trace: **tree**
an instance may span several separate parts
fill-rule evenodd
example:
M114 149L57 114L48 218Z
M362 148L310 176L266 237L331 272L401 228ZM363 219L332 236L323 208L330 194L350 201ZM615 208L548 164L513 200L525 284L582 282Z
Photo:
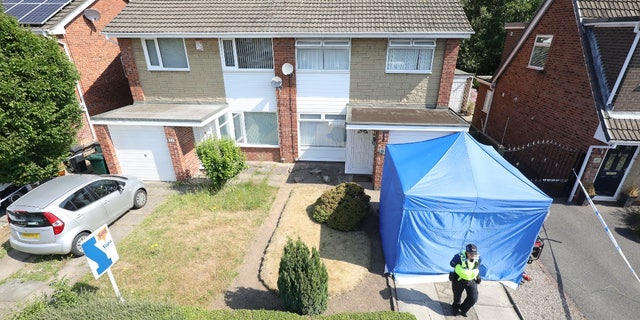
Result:
M75 85L79 78L78 72L61 49L55 40L38 35L20 26L13 17L0 13L0 181L22 185L54 176L59 170L61 164L67 157L77 131L81 124L81 111L75 93Z
M468 72L481 75L491 75L496 71L500 63L506 32L504 28L505 23L514 22L528 22L544 0L461 0L463 8L475 33L468 39L462 41L460 48L457 67Z

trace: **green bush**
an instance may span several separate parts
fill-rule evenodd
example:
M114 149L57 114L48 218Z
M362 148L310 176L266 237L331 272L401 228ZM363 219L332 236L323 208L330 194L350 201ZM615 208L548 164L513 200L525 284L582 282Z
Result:
M305 243L299 239L294 242L288 238L279 266L279 275L277 283L280 297L286 309L286 310L303 315L318 315L323 313L327 309L328 293L328 274L326 268L320 259L318 251L313 247L309 256L309 250Z
M344 231L350 231L357 230L364 219L369 213L370 209L370 196L366 195L362 186L352 182L346 182L326 191L318 198L314 204L312 216L315 221L321 223L327 223L328 226L334 229Z
M247 167L245 154L240 149L231 139L213 139L209 138L199 143L196 148L197 155L204 167L207 177L211 180L213 189L217 191L221 189L225 184L229 180L235 176Z
M637 234L640 235L640 207L628 207L630 208L625 208L624 219L625 222L632 231Z

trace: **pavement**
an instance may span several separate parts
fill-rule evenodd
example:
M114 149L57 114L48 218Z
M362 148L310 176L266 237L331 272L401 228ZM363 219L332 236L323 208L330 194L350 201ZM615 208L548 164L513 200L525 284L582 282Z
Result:
M399 284L394 280L388 282L391 290L391 304L393 311L409 312L419 320L428 319L507 319L525 319L513 295L517 290L504 287L500 282L484 281L479 285L479 301L468 313L467 318L453 316L449 306L452 301L451 282L444 282L409 284ZM372 197L372 203L379 202L379 191L372 190L371 182L365 176L348 175L342 174L343 164L319 163L303 163L289 164L250 162L250 169L240 174L239 179L249 179L260 170L263 164L276 167L269 176L269 184L284 186L287 181L285 189L289 190L295 187L295 183L325 183L334 184L349 181L361 183ZM10 250L10 254L0 260L0 319L9 314L25 300L50 292L47 281L16 282L10 279L10 275L25 262L31 261L34 256ZM140 210L133 210L125 215L110 228L113 237L116 242L125 237L150 214L155 206L163 202L170 194L180 192L169 183L155 182L147 182L149 198L148 204ZM90 272L84 257L69 260L58 274L58 278L65 277L72 283ZM557 286L550 277L542 275L539 280L535 279L523 286L543 285L550 292L558 294ZM561 291L560 298L553 302L566 310L566 305L573 305ZM562 315L554 314L535 313L528 318L563 318ZM538 261L534 261L535 270L545 269ZM279 192L277 198L288 197L290 192ZM5 218L0 221L0 228L7 228ZM532 292L543 291L531 286ZM527 302L527 296L518 300ZM555 298L547 296L546 300L551 301Z

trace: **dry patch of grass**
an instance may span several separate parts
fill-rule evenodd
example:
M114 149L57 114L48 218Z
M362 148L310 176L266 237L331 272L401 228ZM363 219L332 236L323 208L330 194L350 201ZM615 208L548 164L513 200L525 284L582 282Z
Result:
M113 266L113 273L124 297L133 297L156 301L163 301L177 304L207 307L217 295L223 294L236 276L236 271L253 239L256 232L269 212L269 208L275 197L277 189L262 182L232 184L227 186L217 194L211 195L209 191L203 190L187 194L171 196L164 204L160 206L135 230L118 245L120 260ZM101 279L97 281L88 279L89 284L96 285L106 294L113 294L108 281Z
M260 273L260 277L267 287L273 290L277 290L277 282L279 265L283 250L289 237L295 240L299 237L309 248L315 247L319 251L322 261L326 265L329 277L329 295L334 296L350 291L360 282L368 272L371 258L370 242L366 233L362 231L344 232L331 229L325 225L314 222L310 216L307 210L329 186L321 185L300 186L293 190L282 214L276 230L267 249Z

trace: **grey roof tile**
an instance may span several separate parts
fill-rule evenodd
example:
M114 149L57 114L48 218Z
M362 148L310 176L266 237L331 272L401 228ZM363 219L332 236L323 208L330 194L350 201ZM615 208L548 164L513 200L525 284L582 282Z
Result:
M604 117L604 123L607 130L610 140L625 141L640 141L640 119L634 118L616 118Z
M473 31L458 0L270 0L132 0L127 6L102 32L107 33L263 33L267 34L280 33L366 33L447 32L472 33Z
M580 17L588 21L596 22L619 21L637 21L640 17L640 1L636 0L602 0L598 1L592 0L578 0L578 5Z

